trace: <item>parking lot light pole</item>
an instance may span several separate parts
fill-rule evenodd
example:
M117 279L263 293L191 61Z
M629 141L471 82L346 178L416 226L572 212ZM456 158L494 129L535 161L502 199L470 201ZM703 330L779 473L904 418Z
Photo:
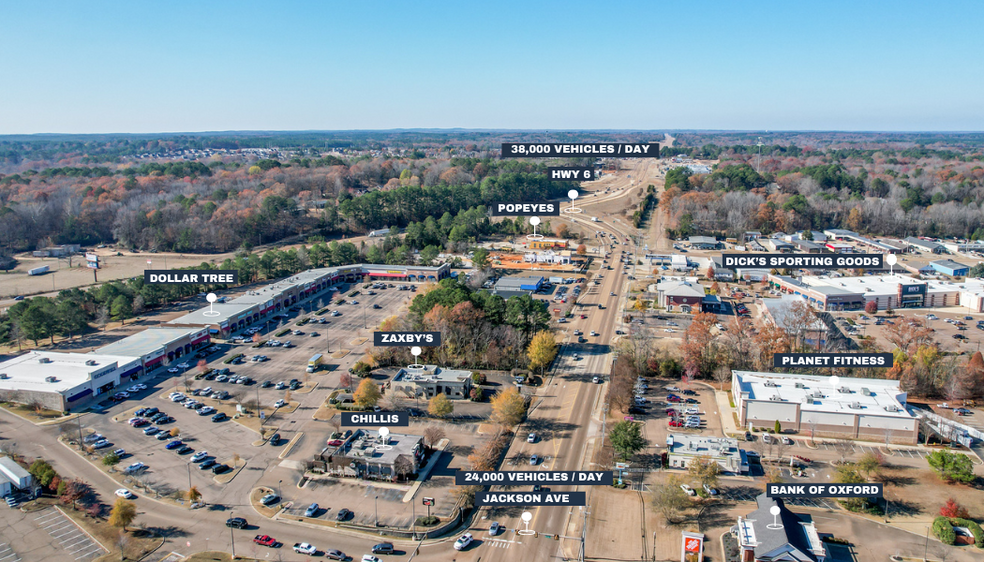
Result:
M234 535L234 531L235 527L233 525L229 525L230 530L231 542L231 552L233 561L236 557L235 550ZM230 519L234 517L234 512L230 512Z
M374 497L375 521L375 526L379 528L378 513L378 495Z
M191 465L190 461L186 464L188 471L189 492L189 502L191 499L190 492L192 487L191 476L191 471L190 473Z
M279 480L278 483L278 497L279 495L282 502L283 500L283 498L281 488L282 480Z

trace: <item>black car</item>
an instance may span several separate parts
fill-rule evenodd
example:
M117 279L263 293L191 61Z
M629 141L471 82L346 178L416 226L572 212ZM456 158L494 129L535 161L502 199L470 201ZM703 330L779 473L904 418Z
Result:
M373 554L392 554L394 551L394 547L392 543L384 542L386 543L380 543L373 546L372 551Z
M204 376L205 380L209 380L210 381L215 379L218 375L219 374L215 371L211 371L213 372L210 372Z
M134 412L135 417L140 417L145 415L148 409L148 408L144 407L140 408Z
M343 521L347 519L352 513L349 509L343 508L337 512L336 517L336 521ZM375 549L374 552L375 554Z
M180 455L186 454L194 450L193 448L187 445L182 445L182 446L176 449L175 452Z
M147 416L152 416L157 414L160 412L158 408L154 407L150 407L152 408L147 408L143 413L138 415Z
M301 383L297 382L292 382L289 386L290 390L297 390L302 387Z
M698 395L697 394L697 392L689 389L686 389L681 392L685 395L694 396Z
M274 385L271 381L267 380L268 381L264 381L260 386L262 388L268 388L274 386Z
M200 464L199 467L200 470L205 470L210 468L216 465L218 463L213 459L207 459Z
M242 529L248 526L247 522L244 518L240 517L234 517L226 520L226 526L239 529Z
M213 474L220 474L230 470L230 467L224 464L218 464L212 468L212 470Z
M220 422L225 420L229 417L225 414L226 413L220 412L216 414L211 417L212 422Z

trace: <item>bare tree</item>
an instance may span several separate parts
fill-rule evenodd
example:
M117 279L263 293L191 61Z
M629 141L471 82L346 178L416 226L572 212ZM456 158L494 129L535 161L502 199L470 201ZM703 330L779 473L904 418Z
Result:
M445 432L443 428L435 425L430 425L425 429L423 434L428 447L433 448L441 440L445 438Z
M853 451L853 446L851 442L846 440L836 440L833 444L834 449L837 453L839 458L839 462L842 463L846 462L848 457Z

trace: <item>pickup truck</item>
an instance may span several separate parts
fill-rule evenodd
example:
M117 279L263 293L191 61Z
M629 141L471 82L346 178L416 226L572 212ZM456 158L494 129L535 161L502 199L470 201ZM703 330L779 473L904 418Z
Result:
M268 535L258 535L254 537L253 542L260 545L269 547L273 547L277 542L276 540Z

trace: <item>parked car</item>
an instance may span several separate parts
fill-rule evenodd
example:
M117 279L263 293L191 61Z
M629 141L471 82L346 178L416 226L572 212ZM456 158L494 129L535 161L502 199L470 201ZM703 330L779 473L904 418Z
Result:
M136 496L130 490L123 488L115 490L115 495L125 499L134 499Z
M206 470L211 468L215 466L217 463L214 459L206 459L199 465L199 469L202 470Z
M689 485L685 484L681 484L680 487L688 496L694 496L697 494L696 493Z
M230 470L230 466L223 464L217 464L216 466L212 467L212 470L213 474L221 474Z
M279 502L280 498L277 494L269 493L261 498L261 504L265 506L269 506Z
M305 511L305 517L314 517L320 509L318 503L312 503Z
M192 456L191 459L193 463L203 462L208 456L207 451L200 451Z
M709 486L708 484L704 484L703 487L704 491L708 493L709 495L713 496L717 496L719 493L717 489Z
M527 442L530 443L535 443L537 438L535 433L530 433L527 438Z
M327 559L343 561L348 559L348 556L344 552L333 549L324 551Z
M532 454L530 458L529 463L531 466L535 466L539 463L539 458L536 454Z
M352 514L352 512L345 508L341 508L336 514L336 521L344 521L349 518Z
M268 535L258 535L254 537L253 542L260 545L269 547L273 547L277 542L276 540Z
M225 414L226 413L220 412L212 416L211 421L214 423L220 422L225 420L229 417Z
M147 465L141 462L135 462L126 467L123 472L128 475L130 474L134 474L143 470L147 468Z
M182 441L178 440L174 440L166 444L165 447L166 450L172 450L182 446L183 445Z
M764 443L769 444L773 443L775 439L769 434L765 432L762 439Z

